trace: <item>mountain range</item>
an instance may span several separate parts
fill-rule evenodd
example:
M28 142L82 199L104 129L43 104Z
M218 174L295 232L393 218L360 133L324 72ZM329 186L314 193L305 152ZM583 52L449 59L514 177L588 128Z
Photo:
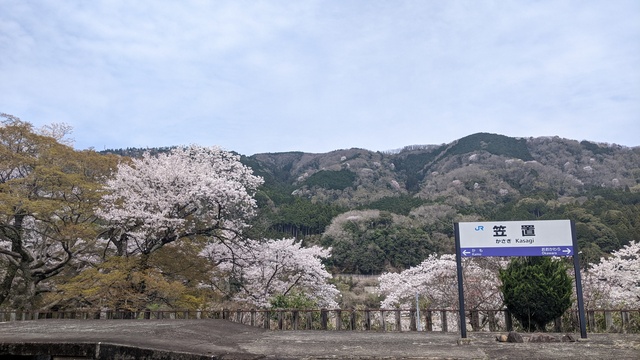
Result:
M583 261L592 262L634 240L640 239L640 148L554 137L515 138L497 134L476 133L447 144L407 146L401 149L382 152L356 148L336 150L326 153L282 152L241 156L241 161L266 180L257 195L259 213L250 232L253 237L297 237L306 242L334 247L333 267L335 271L373 273L415 265L430 253L453 251L453 222L469 220L515 220L569 218L575 221L583 251ZM112 151L133 157L142 149Z
M624 189L635 192L640 191L640 148L565 139L556 137L514 138L496 134L478 133L460 139L449 144L408 146L397 151L377 152L354 148L319 154L296 152L258 154L243 158L243 162L253 168L256 173L264 177L268 186L293 188L292 194L310 199L315 202L339 204L348 207L364 206L386 197L408 195L429 200L439 199L454 204L483 201L496 201L526 195L533 192L549 192L559 196L577 196L592 188Z

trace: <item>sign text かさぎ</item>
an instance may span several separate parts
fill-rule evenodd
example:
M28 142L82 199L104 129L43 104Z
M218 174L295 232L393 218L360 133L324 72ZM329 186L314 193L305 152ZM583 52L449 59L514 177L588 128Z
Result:
M460 247L460 256L466 257L489 256L573 256L573 250L571 225L569 220L540 220L538 221L513 221L491 222L462 222L458 224Z

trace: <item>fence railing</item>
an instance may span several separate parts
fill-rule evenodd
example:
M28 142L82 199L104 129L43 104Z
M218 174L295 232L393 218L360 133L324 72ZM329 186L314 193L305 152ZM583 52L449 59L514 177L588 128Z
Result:
M242 324L274 330L329 330L394 331L459 332L459 311L454 309L384 309L282 309L260 310L254 309L184 310L148 310L138 311L99 309L78 309L59 311L0 311L0 322L54 319L138 319L143 320L172 319L223 319ZM640 332L640 309L599 309L585 311L588 332ZM466 313L468 330L475 331L499 331L522 330L522 326L516 321L506 309L472 310ZM569 310L561 317L555 320L548 330L558 332L570 332L579 330L579 322L576 310Z

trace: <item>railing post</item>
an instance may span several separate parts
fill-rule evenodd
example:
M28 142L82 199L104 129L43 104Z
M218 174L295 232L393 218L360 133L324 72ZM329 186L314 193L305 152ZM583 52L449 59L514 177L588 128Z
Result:
M256 310L255 309L251 309L250 314L250 325L253 327L255 327L256 314Z
M270 330L270 311L268 310L266 310L262 313L264 314L263 325L264 329Z
M554 331L557 332L562 332L562 316L558 316L554 321Z
M350 313L350 330L355 331L353 330L357 330L357 314L356 309L353 309Z
M342 329L342 324L341 309L338 309L335 311L336 315L335 326L337 331L343 330Z
M369 309L365 309L365 330L370 331L371 329L371 314Z
M507 309L504 310L505 316L505 321L506 331L513 331L513 327L512 316L509 310Z
M425 325L426 331L433 331L433 314L431 310L426 310L425 313L425 320L426 324Z
M395 309L395 315L396 331L402 331L401 320L401 314L400 309Z
M627 331L629 323L629 312L623 310L623 311L619 312L621 313L621 332L623 333L627 333Z
M243 321L243 313L241 309L237 309L236 312L236 317L235 322L240 323L244 322Z
M313 327L313 312L311 311L306 311L306 330L311 330Z
M446 310L441 310L442 333L443 332L448 332L448 327L447 314Z
M293 310L292 313L292 326L293 330L298 330L298 326L299 312L298 310Z
M480 329L480 320L479 311L477 310L471 310L471 320L472 330L475 331L479 331Z
M612 315L610 311L605 310L604 312L605 322L605 330L606 332L610 332L612 330L613 326L613 322Z
M327 320L328 322L327 310L325 309L321 309L321 329L323 330L327 330Z
M594 332L595 330L595 312L592 310L588 310L586 314L586 323L587 327L590 332Z
M277 312L278 328L279 330L283 330L284 329L283 312L285 310L278 309Z
M416 312L416 310L415 309L411 309L410 312L410 331L417 331Z
M382 331L386 331L387 330L386 328L385 313L384 315L385 311L384 310L380 310L381 315L380 319L381 323L381 327Z
M489 331L494 332L498 331L497 327L496 312L493 310L489 310L488 313Z

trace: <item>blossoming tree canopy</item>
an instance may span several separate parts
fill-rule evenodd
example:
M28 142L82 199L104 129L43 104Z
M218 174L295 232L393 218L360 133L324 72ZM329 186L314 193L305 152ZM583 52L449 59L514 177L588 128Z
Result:
M260 307L267 308L271 306L275 298L279 296L293 296L302 295L313 302L315 306L333 308L337 307L336 299L339 293L335 286L328 282L331 276L322 264L322 260L330 256L330 250L318 246L304 247L293 239L285 239L277 240L267 239L262 241L250 240L244 243L213 243L208 245L203 253L217 266L217 270L212 280L212 285L234 300Z
M238 156L215 147L192 146L180 147L156 156L146 153L142 158L120 163L114 177L107 182L98 215L109 223L108 241L116 245L119 255L136 253L149 254L166 244L189 236L203 236L209 238L230 239L240 234L246 225L246 220L254 215L256 204L253 196L257 188L263 182L262 178L252 174L252 170L240 163Z
M600 263L591 266L587 273L589 281L586 285L592 296L597 297L604 298L605 302L600 301L597 305L612 305L618 307L626 307L635 308L640 306L640 242L632 240L629 244L618 250L613 252L611 257L601 259ZM599 294L591 294L595 292Z
M380 276L379 281L378 292L386 298L381 303L381 308L407 308L412 306L415 299L415 294L419 293L422 298L426 300L428 306L432 308L457 308L457 284L455 255L451 254L436 255L432 254L420 264L398 273L385 273ZM465 258L464 262L465 283L465 300L472 309L492 309L499 308L502 304L501 293L499 289L498 270L506 265L505 261L499 258Z

